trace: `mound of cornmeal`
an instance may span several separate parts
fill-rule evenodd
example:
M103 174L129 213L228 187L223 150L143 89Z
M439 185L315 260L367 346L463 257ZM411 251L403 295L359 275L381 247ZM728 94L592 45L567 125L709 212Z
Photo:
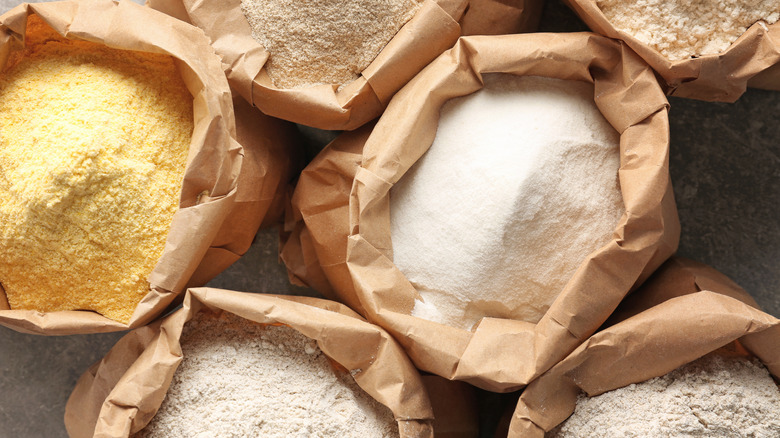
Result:
M193 127L193 101L170 56L112 49L95 43L63 39L33 14L28 25L25 50L11 60L0 80L0 173L0 280L12 309L30 309L44 312L85 309L124 323L129 321L138 302L150 291L147 277L162 254L173 215L176 211Z

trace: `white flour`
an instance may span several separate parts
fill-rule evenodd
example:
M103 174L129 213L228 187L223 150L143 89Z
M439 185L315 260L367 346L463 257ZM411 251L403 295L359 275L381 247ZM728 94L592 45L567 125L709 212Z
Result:
M183 358L162 406L152 421L138 436L143 437L280 437L398 437L398 427L391 412L360 389L349 374L335 371L314 342L289 327L261 326L226 313L219 319L201 314L186 324L182 338Z
M484 316L513 318L537 322L587 255L608 242L624 210L618 182L619 154L619 135L597 109L593 100L593 86L587 83L544 78L494 74L485 76L485 88L473 94L452 100L444 106L433 146L391 190L391 230L394 262L416 288L424 301L417 301L411 315L468 330Z
M711 354L666 375L589 398L580 396L574 414L558 429L546 435L550 438L577 438L596 436L604 438L633 437L741 437L772 438L780 436L780 391L766 369L759 361Z
M597 5L614 26L653 47L670 60L679 60L695 56L714 54L724 51L755 22L762 20L769 24L777 22L780 15L780 1L774 0L597 0Z

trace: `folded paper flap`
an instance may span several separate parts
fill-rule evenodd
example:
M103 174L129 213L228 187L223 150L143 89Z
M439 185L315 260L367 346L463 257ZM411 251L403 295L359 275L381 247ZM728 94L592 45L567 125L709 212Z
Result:
M780 320L759 310L743 300L746 292L733 289L733 283L709 267L683 259L672 259L626 301L618 311L624 318L594 334L567 357L530 384L522 395L514 415L511 436L531 436L524 433L535 428L530 423L548 431L563 421L573 412L576 399L581 391L592 396L666 374L683 365L733 342L737 341L762 361L776 377L778 372ZM720 291L696 290L696 278L706 278L712 288ZM623 311L625 306L633 310Z
M9 54L24 48L18 41L25 34L28 17L34 13L61 35L95 42L119 49L147 51L171 55L188 89L193 96L194 128L181 190L180 208L176 214L162 256L150 275L151 291L138 307L127 326L89 312L54 312L42 315L26 311L1 319L3 324L19 330L47 334L63 334L114 331L142 325L164 310L171 301L170 291L180 292L204 255L226 216L232 208L242 156L241 146L234 140L236 133L230 93L220 62L202 31L158 12L130 2L94 1L68 1L21 5L0 17L0 40L4 42L0 53Z
M70 413L81 412L83 418L65 415L69 430L83 430L85 424L94 425L96 436L125 437L142 429L153 417L163 400L182 355L179 339L185 323L205 308L218 312L225 311L258 323L288 326L316 341L323 353L347 370L354 370L355 381L370 395L390 408L399 422L402 437L430 436L433 415L425 388L417 371L390 335L381 329L366 322L342 304L314 298L250 294L205 288L188 290L182 308L154 325L133 331L120 341L103 360L80 379L68 404ZM106 376L99 381L91 376ZM85 409L88 405L99 409Z
M252 79L258 76L265 64L269 55L266 49L252 38L249 24L240 9L240 0L231 0L218 2L186 0L165 0L149 3L150 7L155 8L159 6L161 10L178 10L181 6L186 12L188 17L194 25L205 31L211 40L214 48L227 66L226 72L230 81L231 86L239 92L244 99L253 104L252 87Z
M565 373L588 395L597 395L612 389L665 374L748 333L763 331L779 323L777 319L730 297L709 291L703 291L673 298L592 336L587 345L590 350L581 364ZM668 339L669 332L679 333L672 341Z
M767 25L760 21L753 24L733 43L721 53L671 61L665 57L658 51L629 34L616 28L605 16L593 0L564 0L590 28L603 35L624 41L662 76L667 94L704 100L715 101L733 102L743 94L750 79L761 72L780 62L780 24ZM774 82L762 85L775 89L780 88L780 83Z
M633 293L625 299L604 325L610 326L627 319L670 299L703 291L709 291L730 297L753 307L759 308L753 298L726 276L709 266L681 257L673 257L658 269L643 287L643 293Z
M387 45L362 73L381 103L386 106L392 96L418 72L439 54L450 48L458 38L461 30L457 21L438 4L432 0L427 0L419 11ZM413 52L416 56L408 56Z

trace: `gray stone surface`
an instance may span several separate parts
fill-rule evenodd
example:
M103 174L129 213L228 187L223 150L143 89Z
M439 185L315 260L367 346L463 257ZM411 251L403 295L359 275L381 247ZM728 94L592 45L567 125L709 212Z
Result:
M682 229L678 254L711 265L729 276L749 292L764 309L775 316L780 316L780 196L780 128L776 115L780 112L780 92L751 89L734 104L702 102L677 98L670 99L671 162L670 167Z
M101 359L123 334L119 333L78 336L48 337L18 333L0 326L0 438L66 437L63 420L65 404L77 379L91 364Z
M736 104L716 104L671 98L671 133L672 139L671 170L682 223L680 254L712 265L729 275L751 293L765 309L780 317L780 253L780 217L777 205L780 197L780 124L775 120L780 108L780 93L751 90ZM51 437L66 437L62 419L66 400L79 375L107 352L122 334L49 337L22 334L0 327L0 438ZM272 229L261 232L249 253L237 263L211 282L210 286L246 291L316 295L311 290L290 285L277 256L277 231ZM585 26L557 1L547 1L541 29L548 31L582 30ZM490 418L492 424L485 425L483 436L489 436L494 426L500 406L513 398L483 395L483 418ZM331 135L304 130L310 140L327 140ZM7 10L19 2L15 0L0 0L0 9Z

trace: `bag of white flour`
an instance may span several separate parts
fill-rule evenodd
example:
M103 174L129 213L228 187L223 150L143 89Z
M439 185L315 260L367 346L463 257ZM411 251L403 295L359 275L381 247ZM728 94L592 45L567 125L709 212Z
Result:
M229 433L233 436L350 435L385 437L431 437L433 415L428 395L418 372L392 338L381 329L364 321L343 305L319 299L243 293L204 288L188 290L183 308L152 325L135 330L120 340L111 351L80 378L66 406L66 426L71 437L103 436L112 437L197 436Z
M455 380L464 380L495 392L519 389L574 349L605 321L623 297L645 280L675 249L679 230L666 164L668 146L667 103L649 67L618 43L591 34L559 35L542 34L463 38L400 91L376 126L340 136L303 172L293 198L294 209L286 226L291 233L282 254L292 276L346 303L394 334L419 368ZM523 286L507 289L505 285L523 277Z
M754 300L742 289L714 269L685 259L673 258L620 306L601 331L596 333L567 357L529 385L522 394L512 419L509 435L515 437L564 437L589 435L606 436L625 436L624 432L645 436L776 436L779 430L780 391L772 377L780 375L780 320L758 309Z

